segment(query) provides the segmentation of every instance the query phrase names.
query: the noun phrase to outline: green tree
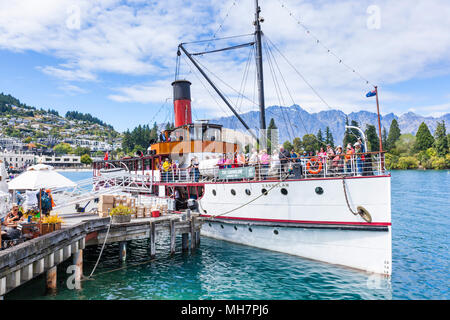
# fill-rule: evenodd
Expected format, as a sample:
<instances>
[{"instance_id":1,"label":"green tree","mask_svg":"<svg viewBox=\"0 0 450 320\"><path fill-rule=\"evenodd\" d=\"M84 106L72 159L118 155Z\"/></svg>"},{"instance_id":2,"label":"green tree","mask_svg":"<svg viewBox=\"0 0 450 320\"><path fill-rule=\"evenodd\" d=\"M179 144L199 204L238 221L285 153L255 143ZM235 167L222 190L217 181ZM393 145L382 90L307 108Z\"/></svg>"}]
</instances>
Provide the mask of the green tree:
<instances>
[{"instance_id":1,"label":"green tree","mask_svg":"<svg viewBox=\"0 0 450 320\"><path fill-rule=\"evenodd\" d=\"M85 155L82 155L80 159L81 163L88 165L93 163L91 162L93 162L91 158L88 154L83 154Z\"/></svg>"},{"instance_id":2,"label":"green tree","mask_svg":"<svg viewBox=\"0 0 450 320\"><path fill-rule=\"evenodd\" d=\"M285 141L283 144L284 149L290 152L292 152L290 151L294 149L293 143L292 145L290 142L290 141Z\"/></svg>"},{"instance_id":3,"label":"green tree","mask_svg":"<svg viewBox=\"0 0 450 320\"><path fill-rule=\"evenodd\" d=\"M317 135L317 140L319 148L322 146L323 146L324 142L323 135L321 129L319 129Z\"/></svg>"},{"instance_id":4,"label":"green tree","mask_svg":"<svg viewBox=\"0 0 450 320\"><path fill-rule=\"evenodd\" d=\"M293 143L294 151L298 153L301 151L302 146L302 142L300 138L298 137L297 137L293 139Z\"/></svg>"},{"instance_id":5,"label":"green tree","mask_svg":"<svg viewBox=\"0 0 450 320\"><path fill-rule=\"evenodd\" d=\"M365 133L368 145L368 149L370 149L365 151L379 151L379 140L378 136L376 132L376 129L374 125L367 125L366 128Z\"/></svg>"},{"instance_id":6,"label":"green tree","mask_svg":"<svg viewBox=\"0 0 450 320\"><path fill-rule=\"evenodd\" d=\"M441 121L443 122L438 122L436 127L435 134L434 146L436 149L437 153L441 156L443 156L447 154L449 150L448 139L446 134L446 130L445 121Z\"/></svg>"},{"instance_id":7,"label":"green tree","mask_svg":"<svg viewBox=\"0 0 450 320\"><path fill-rule=\"evenodd\" d=\"M348 143L349 143L353 145L357 140L360 136L360 132L356 129L350 128L352 129L346 129L344 136L343 142L344 150ZM350 125L354 127L359 127L358 121L352 120ZM346 125L348 125L348 118L346 118Z\"/></svg>"},{"instance_id":8,"label":"green tree","mask_svg":"<svg viewBox=\"0 0 450 320\"><path fill-rule=\"evenodd\" d=\"M58 155L68 154L72 153L72 147L67 143L66 143L63 142L58 144L53 147L53 151Z\"/></svg>"},{"instance_id":9,"label":"green tree","mask_svg":"<svg viewBox=\"0 0 450 320\"><path fill-rule=\"evenodd\" d=\"M387 150L387 134L386 129L387 128L383 127L382 134L382 144L383 150Z\"/></svg>"},{"instance_id":10,"label":"green tree","mask_svg":"<svg viewBox=\"0 0 450 320\"><path fill-rule=\"evenodd\" d=\"M414 150L417 152L425 150L433 146L434 142L434 139L424 121L420 125L416 134L416 139L414 147Z\"/></svg>"},{"instance_id":11,"label":"green tree","mask_svg":"<svg viewBox=\"0 0 450 320\"><path fill-rule=\"evenodd\" d=\"M86 155L84 154L90 155L91 150L89 149L91 148L85 147L77 146L73 151L74 154L78 156L79 156Z\"/></svg>"},{"instance_id":12,"label":"green tree","mask_svg":"<svg viewBox=\"0 0 450 320\"><path fill-rule=\"evenodd\" d=\"M393 119L391 123L387 139L386 144L386 150L390 150L393 148L395 148L395 143L397 142L401 135L400 129L398 123L396 119Z\"/></svg>"},{"instance_id":13,"label":"green tree","mask_svg":"<svg viewBox=\"0 0 450 320\"><path fill-rule=\"evenodd\" d=\"M325 142L326 144L330 144L333 149L334 147L334 141L333 136L331 132L329 127L327 125L325 132Z\"/></svg>"},{"instance_id":14,"label":"green tree","mask_svg":"<svg viewBox=\"0 0 450 320\"><path fill-rule=\"evenodd\" d=\"M31 137L26 137L23 141L23 142L28 144L29 143L33 140L32 139Z\"/></svg>"},{"instance_id":15,"label":"green tree","mask_svg":"<svg viewBox=\"0 0 450 320\"><path fill-rule=\"evenodd\" d=\"M411 134L402 134L396 142L395 147L392 151L394 154L402 156L408 156L413 154L414 153L414 149L416 138Z\"/></svg>"},{"instance_id":16,"label":"green tree","mask_svg":"<svg viewBox=\"0 0 450 320\"><path fill-rule=\"evenodd\" d=\"M276 144L277 142L277 138L279 138L271 135L276 133L271 131L276 130L278 129L273 118L271 118L269 125L267 129L267 150L269 154L272 152L272 148L274 147L274 148L278 147L276 145L272 145L272 140L274 140L273 143Z\"/></svg>"},{"instance_id":17,"label":"green tree","mask_svg":"<svg viewBox=\"0 0 450 320\"><path fill-rule=\"evenodd\" d=\"M303 137L302 142L302 146L303 144L304 151L311 152L315 152L317 149L318 144L317 142L317 138L315 135L311 134L305 134Z\"/></svg>"}]
</instances>

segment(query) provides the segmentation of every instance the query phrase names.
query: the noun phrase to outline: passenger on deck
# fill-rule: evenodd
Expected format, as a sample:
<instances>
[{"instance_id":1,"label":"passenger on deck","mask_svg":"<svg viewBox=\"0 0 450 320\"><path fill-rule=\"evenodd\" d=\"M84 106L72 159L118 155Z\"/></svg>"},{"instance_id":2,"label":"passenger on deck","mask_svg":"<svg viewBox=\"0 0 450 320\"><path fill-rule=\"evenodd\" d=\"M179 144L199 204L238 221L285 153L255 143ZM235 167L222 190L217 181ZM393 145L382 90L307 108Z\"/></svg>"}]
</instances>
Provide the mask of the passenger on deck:
<instances>
[{"instance_id":1,"label":"passenger on deck","mask_svg":"<svg viewBox=\"0 0 450 320\"><path fill-rule=\"evenodd\" d=\"M200 172L199 169L199 163L197 157L194 157L192 160L193 169L194 175L194 181L197 182L199 181Z\"/></svg>"},{"instance_id":2,"label":"passenger on deck","mask_svg":"<svg viewBox=\"0 0 450 320\"><path fill-rule=\"evenodd\" d=\"M225 157L225 155L220 155L219 159L217 163L217 164L219 167L219 169L223 169L224 168L225 160L226 162Z\"/></svg>"},{"instance_id":3,"label":"passenger on deck","mask_svg":"<svg viewBox=\"0 0 450 320\"><path fill-rule=\"evenodd\" d=\"M346 173L350 173L352 170L352 165L354 150L352 147L351 143L348 143L345 157L345 167L344 165L345 171Z\"/></svg>"},{"instance_id":4,"label":"passenger on deck","mask_svg":"<svg viewBox=\"0 0 450 320\"><path fill-rule=\"evenodd\" d=\"M265 180L267 177L268 172L269 168L270 161L270 157L267 153L267 151L268 150L264 149L260 151L259 159L260 167L260 174L262 179Z\"/></svg>"},{"instance_id":5,"label":"passenger on deck","mask_svg":"<svg viewBox=\"0 0 450 320\"><path fill-rule=\"evenodd\" d=\"M294 150L293 148L290 153L290 158L292 162L298 162L300 161L299 156Z\"/></svg>"},{"instance_id":6,"label":"passenger on deck","mask_svg":"<svg viewBox=\"0 0 450 320\"><path fill-rule=\"evenodd\" d=\"M340 173L343 172L343 165L344 167L343 160L343 151L341 146L337 146L335 151L335 155L333 159L332 164L333 169L336 173Z\"/></svg>"},{"instance_id":7,"label":"passenger on deck","mask_svg":"<svg viewBox=\"0 0 450 320\"><path fill-rule=\"evenodd\" d=\"M245 155L244 156L243 152L240 152L237 156L237 162L238 166L244 166L246 162Z\"/></svg>"},{"instance_id":8,"label":"passenger on deck","mask_svg":"<svg viewBox=\"0 0 450 320\"><path fill-rule=\"evenodd\" d=\"M354 144L355 148L355 155L356 161L357 175L360 176L361 176L363 171L363 167L364 155L362 154L361 145L358 141Z\"/></svg>"},{"instance_id":9,"label":"passenger on deck","mask_svg":"<svg viewBox=\"0 0 450 320\"><path fill-rule=\"evenodd\" d=\"M279 176L281 172L281 162L279 156L279 152L276 151L278 150L274 150L271 158L270 165L269 174L273 176Z\"/></svg>"},{"instance_id":10,"label":"passenger on deck","mask_svg":"<svg viewBox=\"0 0 450 320\"><path fill-rule=\"evenodd\" d=\"M163 130L162 132L161 130L159 138L160 140L160 142L165 142L166 140L166 138Z\"/></svg>"},{"instance_id":11,"label":"passenger on deck","mask_svg":"<svg viewBox=\"0 0 450 320\"><path fill-rule=\"evenodd\" d=\"M231 154L227 154L225 161L225 168L232 168L233 160L232 161L232 156Z\"/></svg>"},{"instance_id":12,"label":"passenger on deck","mask_svg":"<svg viewBox=\"0 0 450 320\"><path fill-rule=\"evenodd\" d=\"M280 145L278 156L277 154L279 161L280 159L280 168L281 172L287 173L288 171L288 165L290 157L290 155L288 151L283 148L285 147L281 146Z\"/></svg>"},{"instance_id":13,"label":"passenger on deck","mask_svg":"<svg viewBox=\"0 0 450 320\"><path fill-rule=\"evenodd\" d=\"M259 158L258 159L258 154L256 150L256 149L253 148L251 151L251 154L248 162L249 162L250 165L254 165L258 164Z\"/></svg>"},{"instance_id":14,"label":"passenger on deck","mask_svg":"<svg viewBox=\"0 0 450 320\"><path fill-rule=\"evenodd\" d=\"M333 149L330 144L327 144L326 150L327 160L327 166L331 168L332 166L332 161L334 157L335 153Z\"/></svg>"},{"instance_id":15,"label":"passenger on deck","mask_svg":"<svg viewBox=\"0 0 450 320\"><path fill-rule=\"evenodd\" d=\"M319 153L318 151L317 156L321 159L322 163L325 163L327 157L327 153L325 152L323 147L321 147Z\"/></svg>"},{"instance_id":16,"label":"passenger on deck","mask_svg":"<svg viewBox=\"0 0 450 320\"><path fill-rule=\"evenodd\" d=\"M165 159L162 165L163 177L164 177L163 180L165 182L169 182L170 180L171 163L170 162L168 158L165 158Z\"/></svg>"}]
</instances>

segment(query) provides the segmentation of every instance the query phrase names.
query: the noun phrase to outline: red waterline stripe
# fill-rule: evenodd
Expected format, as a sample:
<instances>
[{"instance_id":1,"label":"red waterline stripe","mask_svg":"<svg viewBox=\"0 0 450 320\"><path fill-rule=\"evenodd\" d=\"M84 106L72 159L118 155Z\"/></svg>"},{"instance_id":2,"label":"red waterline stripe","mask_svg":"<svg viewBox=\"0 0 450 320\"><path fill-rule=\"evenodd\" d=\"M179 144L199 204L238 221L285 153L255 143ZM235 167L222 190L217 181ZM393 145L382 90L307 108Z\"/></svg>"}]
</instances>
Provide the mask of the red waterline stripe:
<instances>
[{"instance_id":1,"label":"red waterline stripe","mask_svg":"<svg viewBox=\"0 0 450 320\"><path fill-rule=\"evenodd\" d=\"M233 217L215 217L211 215L199 215L202 217L209 217L219 219L229 219L250 221L271 222L287 223L306 224L316 224L339 225L359 225L382 226L391 226L391 223L383 222L374 223L360 222L348 222L326 221L313 221L291 220L268 219L255 218Z\"/></svg>"}]
</instances>

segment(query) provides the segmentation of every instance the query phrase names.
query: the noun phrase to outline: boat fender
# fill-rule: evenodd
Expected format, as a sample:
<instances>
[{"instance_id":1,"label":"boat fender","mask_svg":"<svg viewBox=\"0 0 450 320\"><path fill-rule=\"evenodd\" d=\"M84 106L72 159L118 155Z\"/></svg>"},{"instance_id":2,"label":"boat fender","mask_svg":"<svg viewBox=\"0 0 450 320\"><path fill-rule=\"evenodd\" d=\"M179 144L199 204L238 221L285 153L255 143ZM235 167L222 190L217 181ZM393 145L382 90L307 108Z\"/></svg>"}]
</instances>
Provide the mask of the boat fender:
<instances>
[{"instance_id":1,"label":"boat fender","mask_svg":"<svg viewBox=\"0 0 450 320\"><path fill-rule=\"evenodd\" d=\"M361 206L358 206L357 209L358 214L367 222L370 223L372 222L372 218L368 210Z\"/></svg>"},{"instance_id":2,"label":"boat fender","mask_svg":"<svg viewBox=\"0 0 450 320\"><path fill-rule=\"evenodd\" d=\"M319 159L314 157L307 161L306 167L307 171L312 174L318 174L321 172L322 168L322 161ZM312 170L311 167L314 166L318 166L316 170Z\"/></svg>"}]
</instances>

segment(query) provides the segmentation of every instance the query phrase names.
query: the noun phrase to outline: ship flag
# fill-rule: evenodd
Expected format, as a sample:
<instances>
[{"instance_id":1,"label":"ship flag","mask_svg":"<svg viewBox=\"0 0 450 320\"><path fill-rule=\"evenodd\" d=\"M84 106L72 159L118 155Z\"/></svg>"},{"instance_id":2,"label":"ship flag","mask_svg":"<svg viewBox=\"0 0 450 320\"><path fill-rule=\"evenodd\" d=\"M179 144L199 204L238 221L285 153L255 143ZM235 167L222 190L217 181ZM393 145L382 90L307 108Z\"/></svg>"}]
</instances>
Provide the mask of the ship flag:
<instances>
[{"instance_id":1,"label":"ship flag","mask_svg":"<svg viewBox=\"0 0 450 320\"><path fill-rule=\"evenodd\" d=\"M366 94L367 99L368 98L376 95L376 90L374 90L369 92Z\"/></svg>"}]
</instances>

